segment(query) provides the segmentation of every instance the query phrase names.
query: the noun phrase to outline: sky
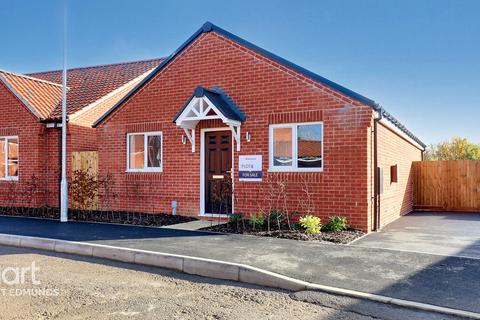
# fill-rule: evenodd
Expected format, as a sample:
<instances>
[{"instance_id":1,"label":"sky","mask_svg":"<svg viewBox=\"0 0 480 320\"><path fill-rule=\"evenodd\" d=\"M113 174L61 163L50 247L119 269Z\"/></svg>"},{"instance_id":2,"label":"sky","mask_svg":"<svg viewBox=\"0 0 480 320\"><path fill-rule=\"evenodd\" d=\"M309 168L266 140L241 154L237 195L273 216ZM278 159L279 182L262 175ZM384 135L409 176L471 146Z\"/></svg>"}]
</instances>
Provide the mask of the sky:
<instances>
[{"instance_id":1,"label":"sky","mask_svg":"<svg viewBox=\"0 0 480 320\"><path fill-rule=\"evenodd\" d=\"M465 137L480 144L480 1L452 0L351 0L282 1L264 0L219 1L103 0L68 0L67 62L69 67L87 66L168 56L205 22L209 21L261 47L370 98L379 103L424 142L430 144L456 136ZM63 0L0 0L0 69L21 73L58 69L62 68L63 26Z\"/></svg>"}]
</instances>

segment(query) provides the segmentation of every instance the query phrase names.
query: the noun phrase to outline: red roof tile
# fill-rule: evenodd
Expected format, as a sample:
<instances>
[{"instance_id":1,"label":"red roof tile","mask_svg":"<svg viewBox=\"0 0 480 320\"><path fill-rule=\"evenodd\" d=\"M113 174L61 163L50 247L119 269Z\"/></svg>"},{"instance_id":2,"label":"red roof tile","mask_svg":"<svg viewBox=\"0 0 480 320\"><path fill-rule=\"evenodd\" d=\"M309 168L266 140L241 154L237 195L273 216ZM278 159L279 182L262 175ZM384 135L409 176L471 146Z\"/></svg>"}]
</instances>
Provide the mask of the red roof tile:
<instances>
[{"instance_id":1,"label":"red roof tile","mask_svg":"<svg viewBox=\"0 0 480 320\"><path fill-rule=\"evenodd\" d=\"M124 85L115 90L93 103L88 107L76 112L75 114L71 114L69 119L70 123L82 126L90 127L102 116L115 105L128 93L146 77L149 73L148 70L147 72Z\"/></svg>"},{"instance_id":2,"label":"red roof tile","mask_svg":"<svg viewBox=\"0 0 480 320\"><path fill-rule=\"evenodd\" d=\"M71 69L67 71L67 86L69 89L67 95L67 113L71 114L81 110L115 90L125 85L136 78L159 65L164 58L113 64ZM28 76L41 79L55 83L61 84L62 80L62 70L42 72L28 74ZM61 103L58 103L50 114L49 119L53 120L61 118Z\"/></svg>"},{"instance_id":3,"label":"red roof tile","mask_svg":"<svg viewBox=\"0 0 480 320\"><path fill-rule=\"evenodd\" d=\"M6 71L0 70L0 78L5 84L30 110L34 114L41 119L45 119L48 118L57 105L61 102L62 94L62 86L54 83Z\"/></svg>"}]
</instances>

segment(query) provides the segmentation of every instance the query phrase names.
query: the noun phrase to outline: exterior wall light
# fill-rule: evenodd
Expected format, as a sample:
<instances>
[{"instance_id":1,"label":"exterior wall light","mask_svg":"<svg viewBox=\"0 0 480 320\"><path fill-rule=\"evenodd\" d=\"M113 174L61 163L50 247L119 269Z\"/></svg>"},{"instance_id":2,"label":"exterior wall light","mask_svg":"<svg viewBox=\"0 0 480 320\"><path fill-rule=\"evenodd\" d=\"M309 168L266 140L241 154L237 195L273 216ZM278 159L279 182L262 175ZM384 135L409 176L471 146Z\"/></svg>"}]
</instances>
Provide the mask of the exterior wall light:
<instances>
[{"instance_id":1,"label":"exterior wall light","mask_svg":"<svg viewBox=\"0 0 480 320\"><path fill-rule=\"evenodd\" d=\"M187 139L185 135L182 135L182 144L184 144L185 145L187 141Z\"/></svg>"},{"instance_id":2,"label":"exterior wall light","mask_svg":"<svg viewBox=\"0 0 480 320\"><path fill-rule=\"evenodd\" d=\"M246 141L249 142L251 141L251 136L250 132L246 132Z\"/></svg>"}]
</instances>

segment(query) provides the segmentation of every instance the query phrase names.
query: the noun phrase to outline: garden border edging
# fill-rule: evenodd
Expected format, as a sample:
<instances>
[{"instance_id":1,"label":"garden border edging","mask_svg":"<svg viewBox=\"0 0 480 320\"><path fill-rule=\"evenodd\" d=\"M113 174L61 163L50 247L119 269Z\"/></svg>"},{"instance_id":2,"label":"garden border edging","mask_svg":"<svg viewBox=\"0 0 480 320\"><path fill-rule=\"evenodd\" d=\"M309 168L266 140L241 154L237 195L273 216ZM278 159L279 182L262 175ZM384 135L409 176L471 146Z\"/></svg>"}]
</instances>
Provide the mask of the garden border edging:
<instances>
[{"instance_id":1,"label":"garden border edging","mask_svg":"<svg viewBox=\"0 0 480 320\"><path fill-rule=\"evenodd\" d=\"M135 264L166 268L190 274L226 280L230 280L292 291L313 290L323 291L329 293L374 301L414 309L476 319L480 319L480 313L473 312L399 299L363 292L316 284L296 279L248 265L216 260L189 256L134 249L91 243L79 242L46 238L4 234L0 234L0 245L37 249L99 258Z\"/></svg>"}]
</instances>

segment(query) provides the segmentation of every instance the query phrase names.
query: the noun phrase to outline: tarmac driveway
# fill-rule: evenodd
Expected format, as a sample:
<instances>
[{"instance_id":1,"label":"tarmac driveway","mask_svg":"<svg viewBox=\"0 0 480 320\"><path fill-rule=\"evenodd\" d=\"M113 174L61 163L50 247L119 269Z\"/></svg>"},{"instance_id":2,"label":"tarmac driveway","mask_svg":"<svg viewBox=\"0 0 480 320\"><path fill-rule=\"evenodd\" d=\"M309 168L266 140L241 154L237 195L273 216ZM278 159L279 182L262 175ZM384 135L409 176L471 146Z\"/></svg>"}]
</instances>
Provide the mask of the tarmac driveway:
<instances>
[{"instance_id":1,"label":"tarmac driveway","mask_svg":"<svg viewBox=\"0 0 480 320\"><path fill-rule=\"evenodd\" d=\"M356 241L351 245L356 246L418 252L465 257L480 259L480 213L457 213L431 212L427 213L415 212L404 216L383 228L380 232L370 234Z\"/></svg>"},{"instance_id":2,"label":"tarmac driveway","mask_svg":"<svg viewBox=\"0 0 480 320\"><path fill-rule=\"evenodd\" d=\"M9 234L94 243L112 246L184 255L245 264L308 282L419 302L480 313L480 259L472 259L457 257L450 257L414 252L406 252L348 245L340 245L272 238L171 229L77 222L60 223L59 221L0 216L0 234Z\"/></svg>"}]
</instances>

